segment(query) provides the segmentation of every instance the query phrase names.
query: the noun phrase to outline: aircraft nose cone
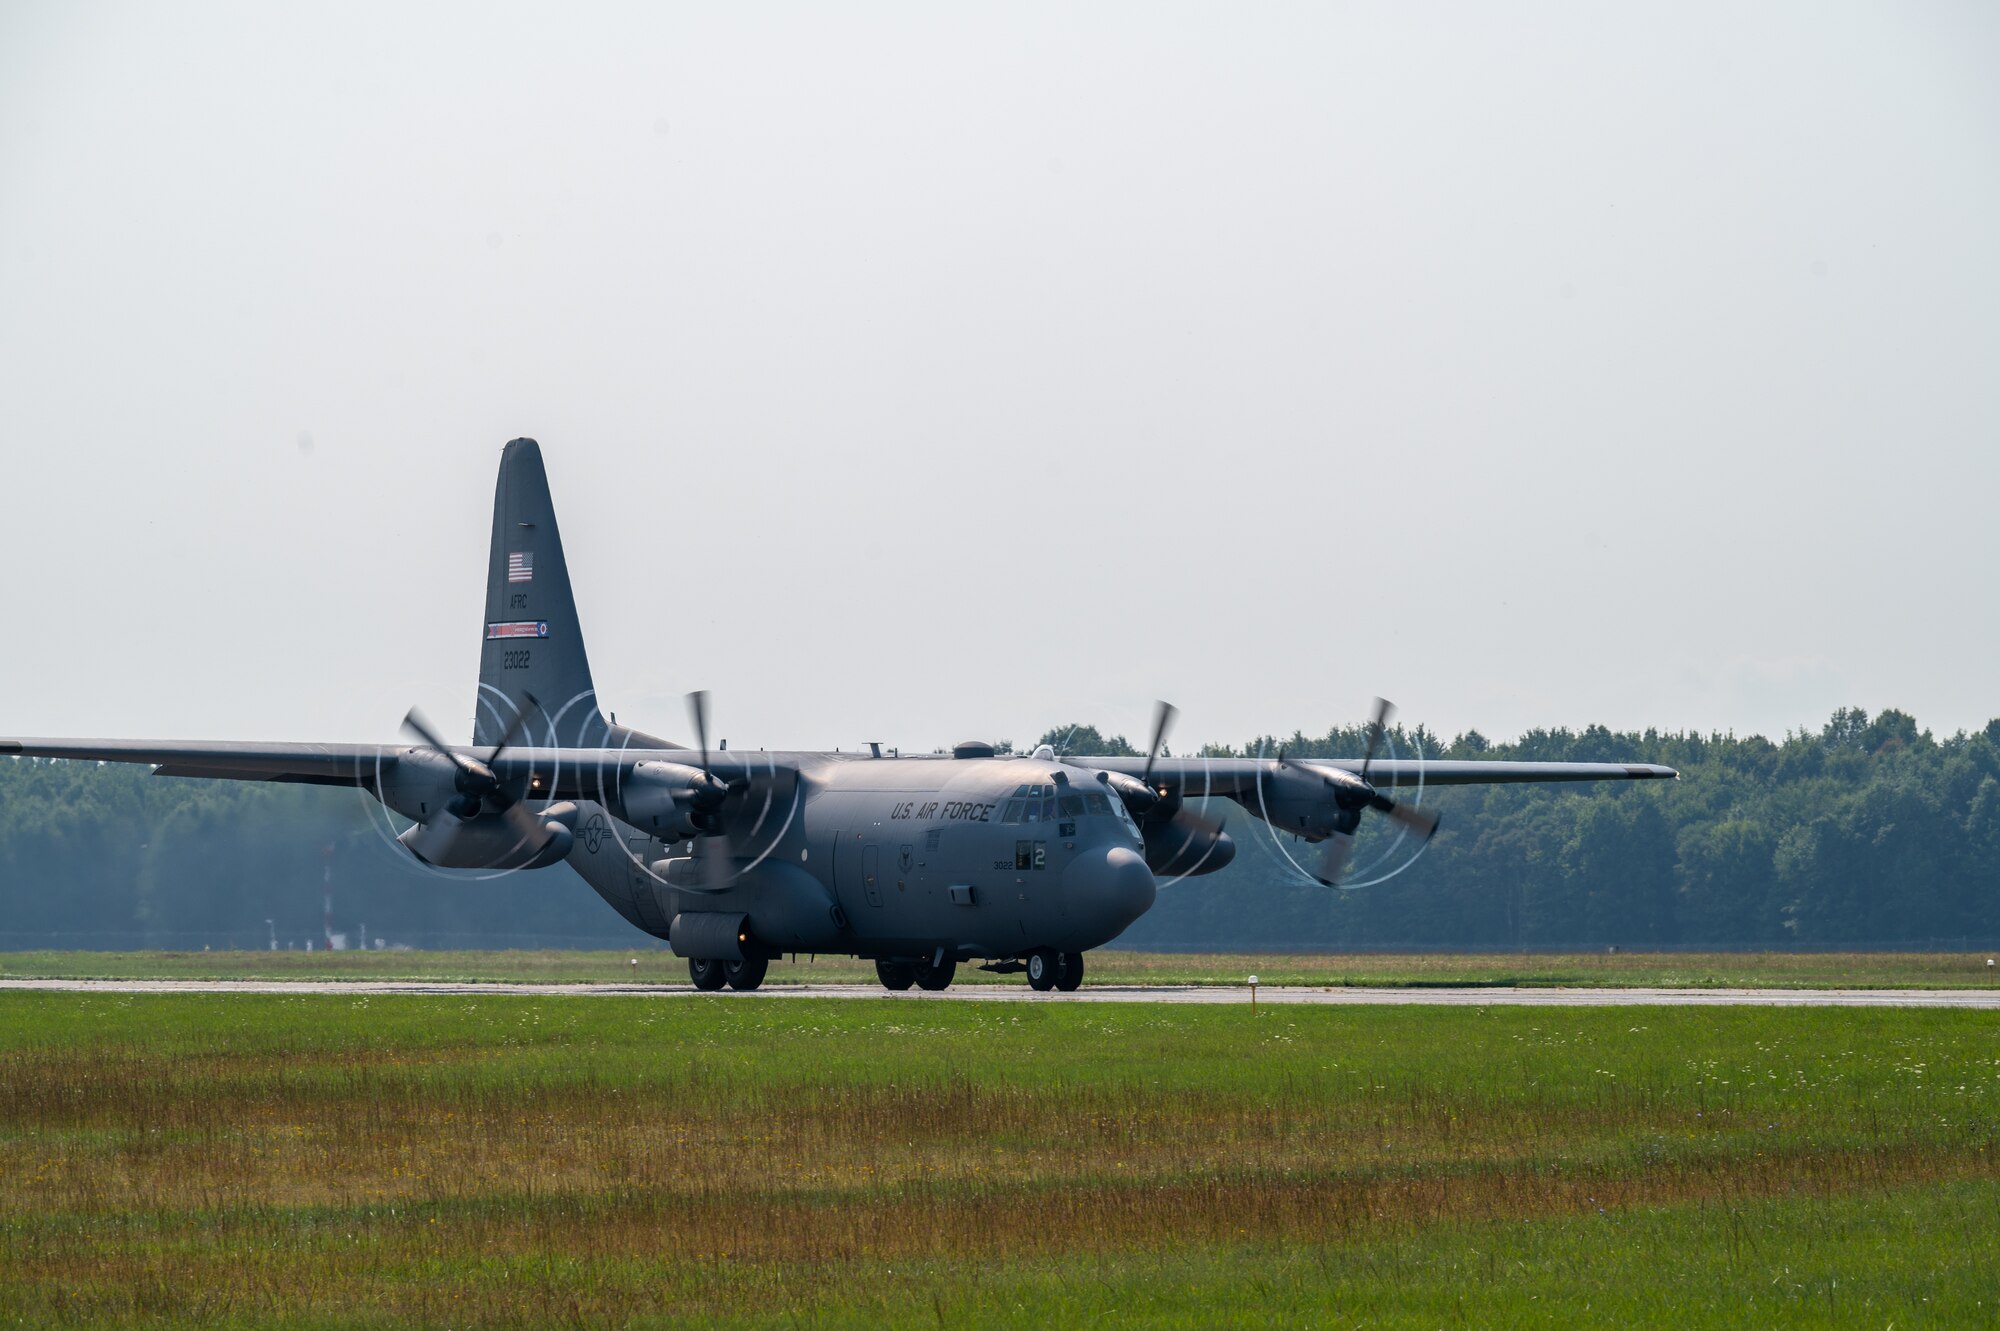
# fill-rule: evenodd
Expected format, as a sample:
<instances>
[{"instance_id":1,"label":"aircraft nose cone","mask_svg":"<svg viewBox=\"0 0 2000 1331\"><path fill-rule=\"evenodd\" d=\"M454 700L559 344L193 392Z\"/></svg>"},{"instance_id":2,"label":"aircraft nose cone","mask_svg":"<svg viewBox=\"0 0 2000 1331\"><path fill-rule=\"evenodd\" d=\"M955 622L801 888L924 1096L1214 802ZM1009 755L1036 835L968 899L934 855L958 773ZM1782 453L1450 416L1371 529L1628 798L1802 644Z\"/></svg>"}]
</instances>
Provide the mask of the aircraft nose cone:
<instances>
[{"instance_id":1,"label":"aircraft nose cone","mask_svg":"<svg viewBox=\"0 0 2000 1331\"><path fill-rule=\"evenodd\" d=\"M1144 914L1154 903L1157 889L1154 876L1142 857L1132 849L1120 846L1078 855L1063 874L1063 886L1074 900L1085 903L1115 921L1115 927L1121 929Z\"/></svg>"}]
</instances>

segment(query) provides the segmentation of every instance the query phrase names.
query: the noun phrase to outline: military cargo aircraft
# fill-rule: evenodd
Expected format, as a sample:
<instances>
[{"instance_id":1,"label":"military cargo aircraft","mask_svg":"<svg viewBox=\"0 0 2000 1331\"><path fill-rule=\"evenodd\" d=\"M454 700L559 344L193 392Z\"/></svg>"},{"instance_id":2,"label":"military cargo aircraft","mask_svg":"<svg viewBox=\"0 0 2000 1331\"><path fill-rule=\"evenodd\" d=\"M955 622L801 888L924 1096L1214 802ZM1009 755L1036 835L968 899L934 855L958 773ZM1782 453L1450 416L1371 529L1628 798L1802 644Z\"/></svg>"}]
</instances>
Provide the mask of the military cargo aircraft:
<instances>
[{"instance_id":1,"label":"military cargo aircraft","mask_svg":"<svg viewBox=\"0 0 2000 1331\"><path fill-rule=\"evenodd\" d=\"M152 764L159 775L359 787L409 823L398 838L411 854L438 868L513 872L569 864L632 926L669 942L699 989L756 989L772 959L791 951L872 958L887 989L945 989L961 962L1024 974L1036 990L1077 988L1088 951L1112 940L1153 905L1160 881L1214 872L1231 862L1235 845L1205 804L1227 798L1267 825L1318 848L1314 877L1337 886L1363 815L1377 812L1420 841L1436 831L1435 813L1384 792L1472 783L1673 779L1673 769L1639 764L1463 762L1377 757L1388 709L1380 703L1363 758L1337 761L1273 758L1163 759L1173 709L1161 704L1145 758L1070 756L1045 746L1019 757L973 741L938 754L711 751L706 693L690 694L693 749L618 724L598 706L541 453L533 439L504 446L495 500L473 745L451 745L413 710L405 721L414 743L393 745L0 739L0 754Z\"/></svg>"}]
</instances>

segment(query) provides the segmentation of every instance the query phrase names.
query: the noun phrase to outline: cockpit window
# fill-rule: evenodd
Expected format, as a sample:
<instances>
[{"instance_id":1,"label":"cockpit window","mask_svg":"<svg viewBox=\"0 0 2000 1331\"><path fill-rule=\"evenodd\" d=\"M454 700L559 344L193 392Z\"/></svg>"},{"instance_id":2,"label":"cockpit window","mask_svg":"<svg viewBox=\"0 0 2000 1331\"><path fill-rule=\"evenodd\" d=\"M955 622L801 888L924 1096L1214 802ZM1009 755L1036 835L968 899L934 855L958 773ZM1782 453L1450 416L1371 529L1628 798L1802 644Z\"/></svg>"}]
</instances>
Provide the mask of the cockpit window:
<instances>
[{"instance_id":1,"label":"cockpit window","mask_svg":"<svg viewBox=\"0 0 2000 1331\"><path fill-rule=\"evenodd\" d=\"M1079 791L1074 788L1047 783L1032 783L1020 785L1005 803L1000 820L1003 824L1033 824L1069 821L1082 816L1119 816L1126 822L1122 803L1097 790Z\"/></svg>"},{"instance_id":2,"label":"cockpit window","mask_svg":"<svg viewBox=\"0 0 2000 1331\"><path fill-rule=\"evenodd\" d=\"M1108 803L1110 808L1116 817L1132 831L1137 833L1137 827L1123 799L1115 796L1109 798Z\"/></svg>"}]
</instances>

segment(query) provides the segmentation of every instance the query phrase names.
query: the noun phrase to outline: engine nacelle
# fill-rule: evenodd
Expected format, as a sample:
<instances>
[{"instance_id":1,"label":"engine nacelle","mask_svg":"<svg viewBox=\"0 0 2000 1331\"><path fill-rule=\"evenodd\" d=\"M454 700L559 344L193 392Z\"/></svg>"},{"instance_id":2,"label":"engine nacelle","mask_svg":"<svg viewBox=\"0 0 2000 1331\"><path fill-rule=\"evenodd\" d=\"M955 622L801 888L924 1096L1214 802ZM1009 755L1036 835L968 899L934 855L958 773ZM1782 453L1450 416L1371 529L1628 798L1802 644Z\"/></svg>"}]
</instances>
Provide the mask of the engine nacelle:
<instances>
[{"instance_id":1,"label":"engine nacelle","mask_svg":"<svg viewBox=\"0 0 2000 1331\"><path fill-rule=\"evenodd\" d=\"M439 814L458 792L458 770L446 755L430 749L414 748L397 753L392 760L382 764L378 796L383 804L404 817L417 822L424 822Z\"/></svg>"},{"instance_id":2,"label":"engine nacelle","mask_svg":"<svg viewBox=\"0 0 2000 1331\"><path fill-rule=\"evenodd\" d=\"M1262 777L1259 790L1239 796L1239 801L1250 812L1278 829L1316 843L1337 832L1353 832L1371 791L1356 777L1337 771L1331 772L1288 764Z\"/></svg>"},{"instance_id":3,"label":"engine nacelle","mask_svg":"<svg viewBox=\"0 0 2000 1331\"><path fill-rule=\"evenodd\" d=\"M1220 870L1234 860L1235 844L1225 831L1181 807L1170 819L1142 823L1147 868L1161 878L1196 876Z\"/></svg>"},{"instance_id":4,"label":"engine nacelle","mask_svg":"<svg viewBox=\"0 0 2000 1331\"><path fill-rule=\"evenodd\" d=\"M572 826L578 809L567 801L536 813L529 810L526 819L488 811L467 820L445 809L405 830L397 839L419 859L436 867L495 871L543 868L563 861L574 844Z\"/></svg>"},{"instance_id":5,"label":"engine nacelle","mask_svg":"<svg viewBox=\"0 0 2000 1331\"><path fill-rule=\"evenodd\" d=\"M704 811L719 803L713 779L696 767L670 762L639 762L620 784L618 807L613 811L624 821L670 843L704 832Z\"/></svg>"},{"instance_id":6,"label":"engine nacelle","mask_svg":"<svg viewBox=\"0 0 2000 1331\"><path fill-rule=\"evenodd\" d=\"M1123 773L1113 772L1101 772L1098 778L1124 803L1135 820L1157 805L1163 797L1159 791L1137 778Z\"/></svg>"},{"instance_id":7,"label":"engine nacelle","mask_svg":"<svg viewBox=\"0 0 2000 1331\"><path fill-rule=\"evenodd\" d=\"M1220 870L1233 860L1236 846L1219 825L1183 806L1182 793L1153 787L1133 776L1114 772L1100 773L1100 780L1125 804L1141 831L1147 867L1156 875L1165 878L1196 876Z\"/></svg>"}]
</instances>

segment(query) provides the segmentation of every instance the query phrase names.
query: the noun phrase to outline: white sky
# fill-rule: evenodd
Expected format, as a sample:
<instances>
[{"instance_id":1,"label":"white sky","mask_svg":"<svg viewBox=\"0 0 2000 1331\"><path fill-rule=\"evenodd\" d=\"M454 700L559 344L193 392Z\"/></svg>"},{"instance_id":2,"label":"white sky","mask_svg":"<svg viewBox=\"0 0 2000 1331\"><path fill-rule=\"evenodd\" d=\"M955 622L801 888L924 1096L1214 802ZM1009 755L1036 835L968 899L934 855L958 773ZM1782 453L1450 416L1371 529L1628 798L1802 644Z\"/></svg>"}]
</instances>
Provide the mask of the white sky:
<instances>
[{"instance_id":1,"label":"white sky","mask_svg":"<svg viewBox=\"0 0 2000 1331\"><path fill-rule=\"evenodd\" d=\"M626 723L681 736L683 691L706 686L734 746L930 745L1084 720L1137 735L1158 695L1182 705L1185 743L1359 719L1376 692L1442 733L1565 724L1782 732L1848 704L1903 707L1942 732L2000 715L2000 9L1985 3L704 6L90 5L0 5L0 451L8 630L0 656L0 733L387 740L411 702L469 729L494 465L507 438L535 435L547 454L600 692Z\"/></svg>"}]
</instances>

